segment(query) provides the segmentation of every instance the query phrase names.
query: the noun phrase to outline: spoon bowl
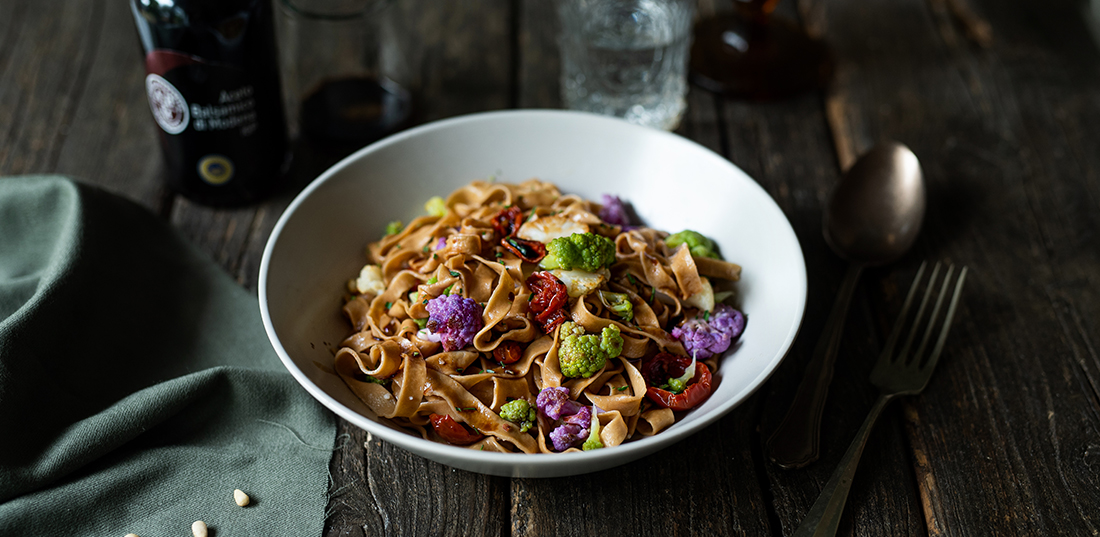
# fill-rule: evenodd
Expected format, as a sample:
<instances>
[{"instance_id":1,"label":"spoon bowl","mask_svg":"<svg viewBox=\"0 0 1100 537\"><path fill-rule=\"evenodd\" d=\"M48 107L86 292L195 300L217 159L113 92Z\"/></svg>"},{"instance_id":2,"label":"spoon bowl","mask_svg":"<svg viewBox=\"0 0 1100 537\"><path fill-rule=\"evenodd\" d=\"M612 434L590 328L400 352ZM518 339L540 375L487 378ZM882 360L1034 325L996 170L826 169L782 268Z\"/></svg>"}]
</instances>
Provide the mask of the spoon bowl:
<instances>
[{"instance_id":1,"label":"spoon bowl","mask_svg":"<svg viewBox=\"0 0 1100 537\"><path fill-rule=\"evenodd\" d=\"M824 212L824 235L827 242L837 255L853 263L869 266L886 264L900 257L913 245L921 227L925 210L926 196L922 171L918 159L908 147L896 142L887 142L877 146L860 158L848 171L834 189Z\"/></svg>"},{"instance_id":2,"label":"spoon bowl","mask_svg":"<svg viewBox=\"0 0 1100 537\"><path fill-rule=\"evenodd\" d=\"M850 264L822 333L788 412L766 444L767 455L782 468L800 468L818 459L821 416L834 368L834 364L852 295L864 267L889 263L903 255L912 245L920 231L925 210L926 197L923 175L918 159L906 146L896 142L888 142L879 145L860 157L836 185L824 210L824 236L830 247Z\"/></svg>"}]
</instances>

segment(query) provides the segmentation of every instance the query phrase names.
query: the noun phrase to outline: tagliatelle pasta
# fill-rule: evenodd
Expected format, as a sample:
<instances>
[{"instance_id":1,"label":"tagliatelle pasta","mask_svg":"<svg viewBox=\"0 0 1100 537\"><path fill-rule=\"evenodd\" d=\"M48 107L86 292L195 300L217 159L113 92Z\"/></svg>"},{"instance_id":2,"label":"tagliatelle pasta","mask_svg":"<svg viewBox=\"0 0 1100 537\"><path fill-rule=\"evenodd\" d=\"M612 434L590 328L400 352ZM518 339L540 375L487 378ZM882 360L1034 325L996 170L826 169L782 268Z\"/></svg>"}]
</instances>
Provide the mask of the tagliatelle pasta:
<instances>
[{"instance_id":1,"label":"tagliatelle pasta","mask_svg":"<svg viewBox=\"0 0 1100 537\"><path fill-rule=\"evenodd\" d=\"M676 422L678 411L693 407L706 398L722 352L739 336L745 318L715 297L714 282L739 280L740 266L718 259L698 233L677 245L666 232L630 225L609 206L559 192L555 185L533 179L517 185L474 181L434 204L436 214L419 217L367 247L367 266L350 283L343 310L353 330L335 354L335 370L357 397L378 415L427 439L490 451L544 453L615 447L633 438L660 433Z\"/></svg>"}]
</instances>

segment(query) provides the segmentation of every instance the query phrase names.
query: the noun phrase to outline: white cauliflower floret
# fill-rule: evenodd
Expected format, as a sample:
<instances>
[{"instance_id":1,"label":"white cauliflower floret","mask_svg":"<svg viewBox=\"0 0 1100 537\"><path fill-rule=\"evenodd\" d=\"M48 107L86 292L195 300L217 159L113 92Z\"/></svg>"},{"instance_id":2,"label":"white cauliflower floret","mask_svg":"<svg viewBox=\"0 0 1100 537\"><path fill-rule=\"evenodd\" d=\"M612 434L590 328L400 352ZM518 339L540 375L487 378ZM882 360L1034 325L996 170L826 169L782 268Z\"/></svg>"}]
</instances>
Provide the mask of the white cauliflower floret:
<instances>
[{"instance_id":1,"label":"white cauliflower floret","mask_svg":"<svg viewBox=\"0 0 1100 537\"><path fill-rule=\"evenodd\" d=\"M355 287L359 294L375 296L384 292L386 288L381 269L378 265L368 264L362 268L358 277L355 281Z\"/></svg>"},{"instance_id":2,"label":"white cauliflower floret","mask_svg":"<svg viewBox=\"0 0 1100 537\"><path fill-rule=\"evenodd\" d=\"M568 295L572 298L576 298L581 297L596 291L606 282L610 279L610 272L606 269L601 269L596 273L579 270L566 270L556 269L549 272L560 280L567 288Z\"/></svg>"}]
</instances>

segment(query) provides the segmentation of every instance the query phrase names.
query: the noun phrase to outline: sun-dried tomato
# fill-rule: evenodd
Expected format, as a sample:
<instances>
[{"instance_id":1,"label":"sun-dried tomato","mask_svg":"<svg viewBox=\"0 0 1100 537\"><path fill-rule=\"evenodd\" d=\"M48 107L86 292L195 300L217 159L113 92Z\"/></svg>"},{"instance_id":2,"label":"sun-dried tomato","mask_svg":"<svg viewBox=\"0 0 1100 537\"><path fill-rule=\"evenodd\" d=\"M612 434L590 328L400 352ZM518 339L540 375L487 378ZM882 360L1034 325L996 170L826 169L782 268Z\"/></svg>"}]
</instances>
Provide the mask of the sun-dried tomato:
<instances>
[{"instance_id":1,"label":"sun-dried tomato","mask_svg":"<svg viewBox=\"0 0 1100 537\"><path fill-rule=\"evenodd\" d=\"M648 398L661 406L680 411L693 408L707 398L711 392L712 375L707 365L701 362L696 362L695 374L688 382L683 392L678 394L656 387L664 384L671 378L682 376L691 363L691 359L686 357L673 355L668 353L661 353L644 362L642 366L642 374L649 386L646 392Z\"/></svg>"},{"instance_id":2,"label":"sun-dried tomato","mask_svg":"<svg viewBox=\"0 0 1100 537\"><path fill-rule=\"evenodd\" d=\"M464 426L458 423L450 415L431 414L430 420L434 429L442 438L455 445L466 445L474 443L483 437L483 435L473 433Z\"/></svg>"},{"instance_id":3,"label":"sun-dried tomato","mask_svg":"<svg viewBox=\"0 0 1100 537\"><path fill-rule=\"evenodd\" d=\"M492 217L491 222L494 229L503 237L507 237L513 235L523 223L523 217L522 212L519 207L512 206L500 211Z\"/></svg>"},{"instance_id":4,"label":"sun-dried tomato","mask_svg":"<svg viewBox=\"0 0 1100 537\"><path fill-rule=\"evenodd\" d=\"M558 309L553 311L545 320L540 321L544 332L550 335L558 326L566 321L571 320L571 316L563 309Z\"/></svg>"},{"instance_id":5,"label":"sun-dried tomato","mask_svg":"<svg viewBox=\"0 0 1100 537\"><path fill-rule=\"evenodd\" d=\"M522 239L515 237L506 237L501 240L501 245L525 261L532 263L537 263L545 257L546 253L546 246L540 242Z\"/></svg>"},{"instance_id":6,"label":"sun-dried tomato","mask_svg":"<svg viewBox=\"0 0 1100 537\"><path fill-rule=\"evenodd\" d=\"M536 320L542 324L545 332L550 333L556 325L569 319L564 313L559 314L567 303L568 295L567 286L552 274L546 271L539 271L531 274L526 282L533 294L528 309L536 315Z\"/></svg>"},{"instance_id":7,"label":"sun-dried tomato","mask_svg":"<svg viewBox=\"0 0 1100 537\"><path fill-rule=\"evenodd\" d=\"M689 357L676 355L666 352L662 352L644 361L641 366L641 372L648 385L657 386L666 384L670 378L677 378L683 376L686 370L690 365L693 360Z\"/></svg>"},{"instance_id":8,"label":"sun-dried tomato","mask_svg":"<svg viewBox=\"0 0 1100 537\"><path fill-rule=\"evenodd\" d=\"M501 343L493 350L493 354L494 360L504 365L509 365L515 363L520 360L522 354L519 343L515 341L509 340Z\"/></svg>"}]
</instances>

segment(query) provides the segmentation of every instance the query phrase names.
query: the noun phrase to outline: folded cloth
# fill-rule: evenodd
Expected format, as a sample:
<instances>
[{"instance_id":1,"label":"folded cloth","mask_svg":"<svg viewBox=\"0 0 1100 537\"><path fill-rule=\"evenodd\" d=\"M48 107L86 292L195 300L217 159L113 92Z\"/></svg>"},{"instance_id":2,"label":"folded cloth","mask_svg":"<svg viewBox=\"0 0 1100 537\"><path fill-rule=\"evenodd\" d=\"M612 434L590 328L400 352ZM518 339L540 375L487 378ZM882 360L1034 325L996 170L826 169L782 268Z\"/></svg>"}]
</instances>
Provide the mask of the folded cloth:
<instances>
[{"instance_id":1,"label":"folded cloth","mask_svg":"<svg viewBox=\"0 0 1100 537\"><path fill-rule=\"evenodd\" d=\"M322 534L335 429L333 416L309 396L281 366L264 333L255 298L155 216L135 204L92 187L57 177L0 178L0 536L189 535L192 522L203 519L215 535L318 536ZM242 509L234 501L234 488L251 495L251 503Z\"/></svg>"}]
</instances>

